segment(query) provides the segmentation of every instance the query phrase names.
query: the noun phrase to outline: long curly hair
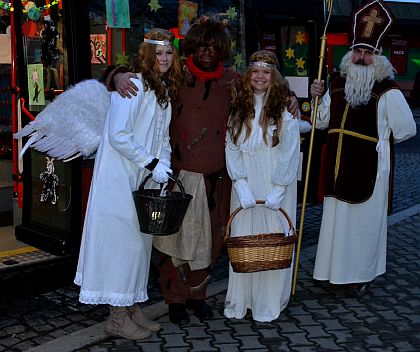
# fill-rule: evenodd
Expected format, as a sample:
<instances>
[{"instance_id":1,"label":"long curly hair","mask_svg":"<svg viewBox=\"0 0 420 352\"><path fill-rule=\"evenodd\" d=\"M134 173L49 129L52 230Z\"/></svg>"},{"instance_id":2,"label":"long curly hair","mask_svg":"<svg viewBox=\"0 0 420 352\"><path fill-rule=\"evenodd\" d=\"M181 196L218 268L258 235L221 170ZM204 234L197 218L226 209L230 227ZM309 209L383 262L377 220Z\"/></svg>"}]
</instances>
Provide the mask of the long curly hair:
<instances>
[{"instance_id":1,"label":"long curly hair","mask_svg":"<svg viewBox=\"0 0 420 352\"><path fill-rule=\"evenodd\" d=\"M245 136L245 140L250 136L252 128L252 120L259 117L259 123L263 130L263 137L264 141L268 146L267 137L267 130L270 125L276 125L276 129L273 135L272 142L273 147L279 143L279 138L282 125L282 113L287 107L287 98L289 94L289 86L287 80L281 76L277 68L269 68L271 71L271 81L267 90L264 94L263 108L260 116L255 116L254 101L254 95L251 83L251 78L254 67L249 65L237 88L233 93L233 106L229 121L228 128L234 143L237 143L244 127L246 132ZM278 66L279 65L276 55L269 51L261 50L252 54L249 59L250 63L259 61Z\"/></svg>"},{"instance_id":2,"label":"long curly hair","mask_svg":"<svg viewBox=\"0 0 420 352\"><path fill-rule=\"evenodd\" d=\"M159 66L156 55L156 45L144 42L140 44L137 55L137 57L133 64L133 68L135 72L141 72L144 82L145 90L154 90L158 101L159 105L165 108L168 106L169 102L176 100L182 77L180 61L179 55L173 43L175 38L174 34L166 29L155 28L148 31L144 37L148 39L169 41L173 50L173 63L167 72L163 74L160 73Z\"/></svg>"},{"instance_id":3,"label":"long curly hair","mask_svg":"<svg viewBox=\"0 0 420 352\"><path fill-rule=\"evenodd\" d=\"M187 56L195 54L197 47L211 45L217 48L220 54L220 60L223 61L230 59L231 49L230 39L222 23L213 18L205 18L197 21L193 24L186 35L183 46L185 55Z\"/></svg>"}]
</instances>

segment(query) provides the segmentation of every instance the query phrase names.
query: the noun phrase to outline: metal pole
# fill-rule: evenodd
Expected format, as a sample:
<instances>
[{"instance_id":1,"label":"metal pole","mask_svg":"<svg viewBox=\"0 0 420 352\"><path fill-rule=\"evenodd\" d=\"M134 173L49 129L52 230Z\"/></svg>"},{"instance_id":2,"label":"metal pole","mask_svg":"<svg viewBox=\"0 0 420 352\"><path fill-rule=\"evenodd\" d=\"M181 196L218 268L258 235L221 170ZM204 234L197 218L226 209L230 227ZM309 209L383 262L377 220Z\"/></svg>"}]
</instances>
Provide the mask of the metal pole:
<instances>
[{"instance_id":1,"label":"metal pole","mask_svg":"<svg viewBox=\"0 0 420 352\"><path fill-rule=\"evenodd\" d=\"M16 35L14 5L14 0L11 0L10 5L10 26L11 30L10 34L11 44L11 85L12 89L11 100L11 112L12 132L13 134L17 132L18 125L17 120L17 97L18 91L17 82L16 51ZM18 149L17 140L13 138L12 141L12 161L13 183L13 190L14 194L17 194L18 188Z\"/></svg>"},{"instance_id":2,"label":"metal pole","mask_svg":"<svg viewBox=\"0 0 420 352\"><path fill-rule=\"evenodd\" d=\"M112 58L113 52L112 54L113 42L113 31L111 27L107 27L107 65L110 66L112 65L112 61L113 57Z\"/></svg>"},{"instance_id":3,"label":"metal pole","mask_svg":"<svg viewBox=\"0 0 420 352\"><path fill-rule=\"evenodd\" d=\"M292 295L294 295L296 291L297 276L299 263L299 259L300 255L305 213L306 207L306 203L308 186L312 154L313 145L316 123L316 117L318 109L319 98L317 95L314 100L314 105L311 116L312 126L308 155L308 157L303 195L302 206L298 235L298 240L296 249L296 253L294 265L292 287ZM328 13L328 17L326 23L323 34L321 38L321 44L319 60L318 73L317 79L320 80L322 79L322 75L326 48L326 43L327 39L326 32L332 8L333 0L327 2L326 8Z\"/></svg>"}]
</instances>

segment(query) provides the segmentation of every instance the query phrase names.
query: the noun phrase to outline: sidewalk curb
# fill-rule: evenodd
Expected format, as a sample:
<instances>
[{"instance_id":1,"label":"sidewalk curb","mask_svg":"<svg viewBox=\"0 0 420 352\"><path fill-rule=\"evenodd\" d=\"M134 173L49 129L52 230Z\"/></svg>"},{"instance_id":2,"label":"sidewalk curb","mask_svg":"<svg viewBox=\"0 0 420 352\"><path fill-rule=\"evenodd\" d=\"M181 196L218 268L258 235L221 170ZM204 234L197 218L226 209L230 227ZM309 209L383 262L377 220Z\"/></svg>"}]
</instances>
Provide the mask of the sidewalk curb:
<instances>
[{"instance_id":1,"label":"sidewalk curb","mask_svg":"<svg viewBox=\"0 0 420 352\"><path fill-rule=\"evenodd\" d=\"M420 213L420 204L418 204L411 207L394 214L390 215L388 218L388 226L391 226L412 216L418 213Z\"/></svg>"},{"instance_id":2,"label":"sidewalk curb","mask_svg":"<svg viewBox=\"0 0 420 352\"><path fill-rule=\"evenodd\" d=\"M104 332L103 323L99 323L92 326L56 339L30 349L26 350L26 352L70 352L100 342L107 338L107 336ZM392 226L417 214L420 213L420 204L418 204L409 208L389 216L388 219L388 226ZM144 308L144 312L153 319L156 319L164 315L168 314L168 306L162 301L159 302ZM208 286L207 295L209 297L214 296L227 290L228 279L226 278L221 280L213 282ZM313 245L302 250L300 262L303 263L315 256L317 245Z\"/></svg>"},{"instance_id":3,"label":"sidewalk curb","mask_svg":"<svg viewBox=\"0 0 420 352\"><path fill-rule=\"evenodd\" d=\"M89 327L40 345L27 350L25 352L70 352L102 341L108 337L104 332L103 323L99 323ZM164 315L168 314L168 306L162 301L159 302L144 308L144 313L152 319L156 319ZM215 282L209 285L207 293L209 297L216 295L226 290L228 281L227 278Z\"/></svg>"}]
</instances>

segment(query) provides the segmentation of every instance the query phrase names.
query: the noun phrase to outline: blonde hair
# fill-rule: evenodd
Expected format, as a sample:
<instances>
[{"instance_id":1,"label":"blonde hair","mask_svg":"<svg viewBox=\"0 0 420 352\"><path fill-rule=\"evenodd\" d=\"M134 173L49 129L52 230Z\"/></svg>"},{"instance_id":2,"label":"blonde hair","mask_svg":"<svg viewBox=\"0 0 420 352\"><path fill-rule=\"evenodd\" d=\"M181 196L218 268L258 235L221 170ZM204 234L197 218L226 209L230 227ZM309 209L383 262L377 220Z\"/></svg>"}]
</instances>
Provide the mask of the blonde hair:
<instances>
[{"instance_id":1,"label":"blonde hair","mask_svg":"<svg viewBox=\"0 0 420 352\"><path fill-rule=\"evenodd\" d=\"M155 91L158 103L163 107L167 107L168 103L175 100L177 96L182 76L179 55L173 43L175 38L174 34L166 29L155 28L148 31L144 37L148 39L155 40L166 41L170 42L174 53L173 58L173 62L169 70L165 73L161 75L156 55L156 45L144 42L140 44L136 60L134 63L134 70L141 73L144 81L145 89L146 90L150 89Z\"/></svg>"},{"instance_id":2,"label":"blonde hair","mask_svg":"<svg viewBox=\"0 0 420 352\"><path fill-rule=\"evenodd\" d=\"M252 118L260 118L259 122L263 130L263 137L264 141L268 146L267 139L267 132L269 125L276 125L276 130L273 135L272 146L276 146L279 142L279 137L282 124L282 113L287 106L286 101L289 94L289 86L287 80L283 78L277 68L279 64L276 55L269 51L261 50L252 54L249 60L251 62L263 62L274 66L268 67L271 72L271 81L264 97L263 108L259 117L255 116L254 101L254 95L251 84L251 77L254 66L249 65L236 90L233 95L233 107L229 122L228 128L234 143L237 143L244 127L246 131L245 140L251 135Z\"/></svg>"}]
</instances>

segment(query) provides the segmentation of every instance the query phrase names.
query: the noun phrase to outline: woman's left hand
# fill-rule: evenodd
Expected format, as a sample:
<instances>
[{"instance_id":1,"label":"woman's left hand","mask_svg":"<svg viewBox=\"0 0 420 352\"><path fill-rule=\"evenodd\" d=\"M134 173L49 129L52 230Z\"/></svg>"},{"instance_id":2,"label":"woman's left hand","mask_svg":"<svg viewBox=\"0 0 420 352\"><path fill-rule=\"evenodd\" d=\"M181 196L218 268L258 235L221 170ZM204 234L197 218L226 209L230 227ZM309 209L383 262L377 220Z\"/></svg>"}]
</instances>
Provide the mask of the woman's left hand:
<instances>
[{"instance_id":1,"label":"woman's left hand","mask_svg":"<svg viewBox=\"0 0 420 352\"><path fill-rule=\"evenodd\" d=\"M270 209L275 210L279 210L280 208L285 195L285 191L286 187L285 186L275 185L271 191L266 195L265 200L264 206Z\"/></svg>"}]
</instances>

